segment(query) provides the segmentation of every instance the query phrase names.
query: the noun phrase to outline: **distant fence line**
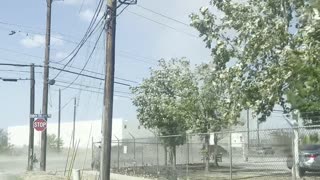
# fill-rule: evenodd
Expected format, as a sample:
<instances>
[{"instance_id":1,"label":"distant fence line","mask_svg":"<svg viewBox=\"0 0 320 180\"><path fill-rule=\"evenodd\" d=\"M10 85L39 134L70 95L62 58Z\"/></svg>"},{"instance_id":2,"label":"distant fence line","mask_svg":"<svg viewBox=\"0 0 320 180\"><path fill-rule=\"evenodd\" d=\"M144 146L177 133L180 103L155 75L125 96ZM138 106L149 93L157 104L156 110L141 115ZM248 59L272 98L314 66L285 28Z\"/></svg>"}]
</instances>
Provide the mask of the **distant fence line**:
<instances>
[{"instance_id":1,"label":"distant fence line","mask_svg":"<svg viewBox=\"0 0 320 180\"><path fill-rule=\"evenodd\" d=\"M158 136L142 138L130 138L115 140L112 141L112 156L111 160L113 171L141 176L170 178L167 174L171 174L170 176L190 179L223 178L221 179L244 178L260 179L256 177L276 178L281 177L291 178L297 175L288 168L288 155L299 156L294 151L296 143L299 145L307 143L319 143L317 142L307 142L311 136L316 137L320 140L320 125L316 126L308 126L289 128L280 128L253 130L248 131L242 130L228 130L219 132L205 133L187 133L182 135L162 136ZM183 137L184 141L179 143L183 145L176 144L176 166L171 165L172 161L170 150L164 148L169 145L163 143L169 141L174 142L178 137ZM97 146L92 147L96 147L93 151L94 162L98 161L100 152ZM209 171L205 173L205 162L209 157ZM217 145L212 141L213 133L219 138ZM210 142L205 140L205 136L210 137ZM219 157L219 162L215 162L215 157ZM295 140L298 135L298 141ZM299 131L299 134L294 133ZM249 138L246 137L249 133Z\"/></svg>"}]
</instances>

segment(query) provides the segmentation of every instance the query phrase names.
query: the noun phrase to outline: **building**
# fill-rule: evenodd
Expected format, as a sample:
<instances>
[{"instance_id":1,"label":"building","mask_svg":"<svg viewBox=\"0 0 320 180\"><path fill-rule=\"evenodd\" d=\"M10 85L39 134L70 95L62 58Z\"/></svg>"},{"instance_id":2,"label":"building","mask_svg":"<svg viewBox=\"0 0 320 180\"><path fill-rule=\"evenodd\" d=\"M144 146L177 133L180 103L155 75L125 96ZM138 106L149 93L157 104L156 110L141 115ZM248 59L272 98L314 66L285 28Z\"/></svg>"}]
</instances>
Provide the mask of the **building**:
<instances>
[{"instance_id":1,"label":"building","mask_svg":"<svg viewBox=\"0 0 320 180\"><path fill-rule=\"evenodd\" d=\"M136 138L140 138L153 137L154 135L148 130L139 125L139 121L131 121L120 119L113 119L112 136L112 140L121 139L131 139L132 137ZM75 125L75 141L80 140L79 145L80 148L86 148L89 142L90 145L92 140L96 142L101 141L101 120L89 120L85 121L77 121ZM8 128L9 143L16 147L20 147L27 146L29 142L29 125L23 125L21 126L13 126ZM73 122L63 122L60 126L60 136L63 142L63 147L67 148L69 145L72 138L73 126ZM47 134L55 134L57 137L58 131L58 124L49 122L47 126ZM41 137L41 132L35 131L34 139L34 143L36 147L40 147Z\"/></svg>"}]
</instances>

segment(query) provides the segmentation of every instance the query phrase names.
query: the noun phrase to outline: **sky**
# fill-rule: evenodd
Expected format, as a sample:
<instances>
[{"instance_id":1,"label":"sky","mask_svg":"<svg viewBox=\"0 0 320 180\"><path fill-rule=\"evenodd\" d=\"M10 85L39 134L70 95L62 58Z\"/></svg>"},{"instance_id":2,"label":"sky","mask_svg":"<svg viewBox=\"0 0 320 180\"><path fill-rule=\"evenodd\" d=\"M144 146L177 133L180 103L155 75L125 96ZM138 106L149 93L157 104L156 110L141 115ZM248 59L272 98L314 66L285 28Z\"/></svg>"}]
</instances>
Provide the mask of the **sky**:
<instances>
[{"instance_id":1,"label":"sky","mask_svg":"<svg viewBox=\"0 0 320 180\"><path fill-rule=\"evenodd\" d=\"M155 14L140 7L144 7L180 21L186 24L190 24L189 13L198 12L201 6L208 5L209 0L191 0L187 1L181 0L138 0L138 6L133 5L128 7L117 19L116 48L116 65L115 76L130 81L124 81L116 78L116 81L129 84L135 86L150 74L150 67L156 67L157 61L162 58L166 59L186 57L194 64L210 61L210 50L206 49L204 44L195 29ZM41 65L44 61L44 43L46 19L46 0L34 0L24 1L12 0L0 3L0 63L9 63L33 64ZM73 50L86 31L99 0L66 0L62 1L54 1L52 5L52 28L50 66L62 67L54 62L61 60ZM59 87L59 85L67 85L75 79L75 75L61 73L56 80L56 85L49 86L49 113L52 117L49 121L56 122L58 115L58 89L62 88L62 121L72 121L74 105L73 98L77 98L77 121L101 119L102 113L102 94L87 92L83 90ZM28 123L29 111L29 103L30 81L26 80L15 82L6 82L0 81L0 111L1 115L0 128L5 128L9 126L24 125ZM114 96L114 118L119 118L136 121L135 108L129 98ZM94 53L85 69L104 74L105 48L105 38L103 34ZM94 45L99 33L97 31L83 47L72 63L72 66L79 68L83 67ZM0 78L29 78L29 68L23 68L0 66ZM41 111L43 80L43 68L36 68L36 100L35 109L37 114ZM71 87L103 92L98 89L91 89L84 86L93 86L97 88L103 88L103 81L83 77L79 77ZM115 84L115 95L130 96L130 89L126 86ZM58 71L50 70L50 78L54 78ZM98 77L103 76L85 72L84 73ZM66 69L79 72L81 70L70 68ZM13 30L16 34L10 35Z\"/></svg>"},{"instance_id":2,"label":"sky","mask_svg":"<svg viewBox=\"0 0 320 180\"><path fill-rule=\"evenodd\" d=\"M136 86L145 78L149 76L150 68L155 68L158 60L162 58L166 59L186 57L193 65L211 61L210 50L206 48L197 31L191 27L184 24L190 24L189 14L198 12L202 6L208 6L210 0L138 0L138 5L132 5L127 8L117 18L116 49L116 67L115 74L117 82L127 83L132 86ZM44 61L44 43L46 19L46 0L31 0L27 1L15 0L0 3L0 63L7 63L35 64L42 65ZM53 116L48 121L57 123L58 115L58 89L62 89L62 122L69 122L73 120L74 99L77 99L76 121L101 119L103 97L101 93L86 92L87 90L102 92L103 85L103 81L62 73L56 79L56 84L49 87L49 101L48 112ZM65 57L74 49L85 33L99 0L69 0L57 1L52 3L52 29L50 61L50 66L61 67L57 62ZM5 128L9 126L24 125L28 124L29 118L29 105L30 81L6 82L0 81L0 111L1 115L0 128ZM130 89L126 86L115 84L114 111L113 117L130 121L137 121L135 109L130 99ZM98 73L104 73L105 51L105 38L103 34L92 57L85 69ZM71 64L74 67L82 69L98 37L99 33L95 33L82 48ZM29 68L21 68L0 66L0 78L29 78ZM41 112L43 81L43 68L36 68L36 97L35 108L37 114ZM273 127L286 126L286 123L278 113L269 120L269 125L263 124L263 127ZM75 79L75 83L69 88L65 89L59 86L66 86ZM50 69L50 78L55 77L58 72ZM101 78L103 76L85 71L84 73ZM176 20L174 21L159 15L159 13ZM81 70L68 67L67 69L78 72ZM150 9L156 13L151 12L143 8ZM96 88L89 88L85 86L92 86ZM16 34L10 35L13 30ZM124 5L118 11L120 12ZM72 88L81 88L82 90ZM130 80L125 81L120 79Z\"/></svg>"}]
</instances>

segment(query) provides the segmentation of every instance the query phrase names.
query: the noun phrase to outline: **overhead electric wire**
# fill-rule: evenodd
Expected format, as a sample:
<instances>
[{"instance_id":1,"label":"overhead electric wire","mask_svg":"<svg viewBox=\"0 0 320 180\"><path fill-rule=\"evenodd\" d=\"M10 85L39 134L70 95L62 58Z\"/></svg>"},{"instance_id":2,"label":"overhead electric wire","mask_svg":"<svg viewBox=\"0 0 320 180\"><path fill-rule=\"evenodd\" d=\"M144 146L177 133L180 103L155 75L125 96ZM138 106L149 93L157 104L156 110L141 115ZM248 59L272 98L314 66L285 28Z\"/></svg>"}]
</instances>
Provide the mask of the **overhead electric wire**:
<instances>
[{"instance_id":1,"label":"overhead electric wire","mask_svg":"<svg viewBox=\"0 0 320 180\"><path fill-rule=\"evenodd\" d=\"M29 67L32 65L28 64L30 65L26 64L20 64L6 63L0 63L0 66L7 66L22 67ZM41 67L43 66L37 65L33 65L36 67Z\"/></svg>"},{"instance_id":2,"label":"overhead electric wire","mask_svg":"<svg viewBox=\"0 0 320 180\"><path fill-rule=\"evenodd\" d=\"M81 13L85 0L82 0L81 5L79 11L79 15Z\"/></svg>"},{"instance_id":3,"label":"overhead electric wire","mask_svg":"<svg viewBox=\"0 0 320 180\"><path fill-rule=\"evenodd\" d=\"M103 0L99 0L99 2L94 14L91 20L86 32L85 33L83 37L76 47L72 50L70 54L61 60L57 62L61 62L65 60L69 57L75 52L79 52L79 51L83 45L91 35L92 31L93 32L92 28L94 25L98 17L100 12L101 12L101 9L103 4ZM101 17L100 21L102 19ZM96 23L99 24L99 23L100 22ZM96 27L95 25L95 27L94 30Z\"/></svg>"},{"instance_id":4,"label":"overhead electric wire","mask_svg":"<svg viewBox=\"0 0 320 180\"><path fill-rule=\"evenodd\" d=\"M81 84L77 83L73 83L72 85L78 86L86 88L90 88L99 90L103 90L103 88L99 87L97 87L90 85ZM122 94L126 94L131 95L131 94L130 92L126 92L122 91L114 90L114 92ZM66 84L70 84L70 82L65 81L61 80L57 80L55 81L61 83Z\"/></svg>"},{"instance_id":5,"label":"overhead electric wire","mask_svg":"<svg viewBox=\"0 0 320 180\"><path fill-rule=\"evenodd\" d=\"M124 11L127 7L128 9L128 6L131 4L127 4L117 15L117 17L121 15Z\"/></svg>"},{"instance_id":6,"label":"overhead electric wire","mask_svg":"<svg viewBox=\"0 0 320 180\"><path fill-rule=\"evenodd\" d=\"M43 57L31 55L31 54L21 52L9 49L3 48L0 47L0 50L9 52L17 54L21 54L22 55L31 57L41 59L43 59Z\"/></svg>"},{"instance_id":7,"label":"overhead electric wire","mask_svg":"<svg viewBox=\"0 0 320 180\"><path fill-rule=\"evenodd\" d=\"M191 26L186 23L181 21L168 16L155 11L151 9L145 7L138 4L136 6L152 13L156 14L165 18L173 21L177 23L181 24L185 26L189 27Z\"/></svg>"},{"instance_id":8,"label":"overhead electric wire","mask_svg":"<svg viewBox=\"0 0 320 180\"><path fill-rule=\"evenodd\" d=\"M67 72L73 74L82 76L98 80L103 80L104 82L104 78L101 78L89 75L76 72L68 70L66 70L59 68L51 66L49 68L61 71ZM116 81L113 83L126 86L130 87L132 85L124 83L120 82L116 82Z\"/></svg>"},{"instance_id":9,"label":"overhead electric wire","mask_svg":"<svg viewBox=\"0 0 320 180\"><path fill-rule=\"evenodd\" d=\"M91 20L90 24L83 38L79 44L76 47L70 54L60 61L57 62L61 62L65 60L69 57L71 56L71 57L66 64L65 63L62 69L65 69L73 60L77 55L80 50L85 43L95 31L99 25L101 21L105 19L106 14L103 15L95 26L94 25L101 11L102 6L103 4L103 0L100 0L94 15ZM62 72L63 71L59 71L55 77L52 79L56 79ZM92 28L93 26L93 30Z\"/></svg>"},{"instance_id":10,"label":"overhead electric wire","mask_svg":"<svg viewBox=\"0 0 320 180\"><path fill-rule=\"evenodd\" d=\"M86 61L85 65L83 67L80 72L80 74L82 73L91 59L93 54L95 51L97 45L100 39L102 34L104 31L105 22L104 24L103 22L103 26L101 31L92 50L87 60ZM78 79L80 75L77 75L75 79L67 86L68 87L63 89L63 90L67 89L69 87Z\"/></svg>"},{"instance_id":11,"label":"overhead electric wire","mask_svg":"<svg viewBox=\"0 0 320 180\"><path fill-rule=\"evenodd\" d=\"M68 61L67 63L63 65L63 69L65 69L73 60L76 56L77 54L80 50L83 45L83 43L80 47L73 55ZM61 72L59 72L55 77L54 79L58 77L59 76ZM94 31L92 31L89 36L91 36L93 32ZM57 62L59 63L62 61ZM103 18L104 17L100 18L103 19ZM94 30L95 32L95 29Z\"/></svg>"},{"instance_id":12,"label":"overhead electric wire","mask_svg":"<svg viewBox=\"0 0 320 180\"><path fill-rule=\"evenodd\" d=\"M0 80L6 81L7 80L18 80L16 81L25 80L32 80L28 78L10 78L0 77Z\"/></svg>"},{"instance_id":13,"label":"overhead electric wire","mask_svg":"<svg viewBox=\"0 0 320 180\"><path fill-rule=\"evenodd\" d=\"M139 56L139 57L153 61L156 59L141 56L124 50L120 50L120 53L124 53L134 55L131 57L135 57ZM68 42L75 44L79 44L80 42L59 37L55 37L55 38ZM43 35L46 33L38 32L29 32L21 30L16 30L18 31L27 33L32 34L38 34ZM36 56L28 54L24 54L24 55L34 57L43 59L43 57ZM15 51L7 49L3 49L7 51L13 51L11 52L22 54L22 53ZM98 47L96 48L103 51L106 49ZM72 39L74 38L69 35L63 35L67 37L68 37L68 36L72 38ZM56 62L51 60L51 63L58 63ZM88 40L87 40L87 42L92 42ZM21 25L22 27L24 26L22 25ZM60 32L59 34L61 34ZM52 37L54 37L53 35Z\"/></svg>"},{"instance_id":14,"label":"overhead electric wire","mask_svg":"<svg viewBox=\"0 0 320 180\"><path fill-rule=\"evenodd\" d=\"M183 31L180 30L164 23L160 22L145 16L132 11L127 10L129 11L127 12L131 12L130 13L145 19L155 23L171 29L181 33L185 33L183 34L187 35L191 37L194 37L199 38L199 37L193 34Z\"/></svg>"},{"instance_id":15,"label":"overhead electric wire","mask_svg":"<svg viewBox=\"0 0 320 180\"><path fill-rule=\"evenodd\" d=\"M144 60L138 59L134 57L131 57L127 55L121 55L122 57L132 60L134 60L142 62L153 65L156 65L156 62L152 62Z\"/></svg>"},{"instance_id":16,"label":"overhead electric wire","mask_svg":"<svg viewBox=\"0 0 320 180\"><path fill-rule=\"evenodd\" d=\"M41 28L37 27L37 28L25 25L11 23L0 20L0 24L12 26L21 27L29 29L43 29L41 30L45 31L45 28Z\"/></svg>"},{"instance_id":17,"label":"overhead electric wire","mask_svg":"<svg viewBox=\"0 0 320 180\"><path fill-rule=\"evenodd\" d=\"M69 99L69 101L62 106L61 109L62 110L71 102L73 101L71 100L75 99L73 97Z\"/></svg>"},{"instance_id":18,"label":"overhead electric wire","mask_svg":"<svg viewBox=\"0 0 320 180\"><path fill-rule=\"evenodd\" d=\"M30 73L30 71L14 70L9 69L11 70L6 70L0 69L1 72L10 72L23 73ZM37 74L42 74L42 72L33 72Z\"/></svg>"},{"instance_id":19,"label":"overhead electric wire","mask_svg":"<svg viewBox=\"0 0 320 180\"><path fill-rule=\"evenodd\" d=\"M22 54L28 56L33 56L31 57L42 59L41 57L30 55L31 54L19 53L19 52L8 49L5 49L5 52L6 51L12 52L18 54ZM83 71L103 76L106 74L96 72L92 70L84 69ZM117 77L114 78L120 80L134 83L139 84L139 82L123 78ZM67 67L79 70L81 70L81 68L69 65ZM63 66L64 65L63 63L59 63L51 61L53 62L50 63L59 65ZM12 59L3 59L8 61L13 61ZM28 65L22 64L26 66L31 66L29 65ZM0 50L4 50L1 47ZM4 63L0 63L1 66ZM16 61L16 62L21 63L21 62ZM0 58L1 59L2 59L4 58ZM9 63L8 64L9 66Z\"/></svg>"},{"instance_id":20,"label":"overhead electric wire","mask_svg":"<svg viewBox=\"0 0 320 180\"><path fill-rule=\"evenodd\" d=\"M69 87L69 89L80 90L94 93L103 94L105 93L102 92L89 90L81 88ZM126 98L128 99L131 99L131 97L127 96L118 95L115 95L113 96ZM67 86L57 84L57 85L54 86L61 87L65 88Z\"/></svg>"},{"instance_id":21,"label":"overhead electric wire","mask_svg":"<svg viewBox=\"0 0 320 180\"><path fill-rule=\"evenodd\" d=\"M98 80L103 80L104 82L104 78L101 78L85 74L72 71L59 68L53 66L49 66L50 69L54 69L55 70L67 72L72 74L79 75L81 76L90 78ZM0 63L0 67L2 65L6 66L23 67L30 67L31 65L24 64L20 64L4 63ZM114 83L117 84L126 86L130 87L131 85L129 84L115 81ZM39 65L33 65L36 67L43 67L45 66Z\"/></svg>"},{"instance_id":22,"label":"overhead electric wire","mask_svg":"<svg viewBox=\"0 0 320 180\"><path fill-rule=\"evenodd\" d=\"M65 63L63 69L67 67L73 60L77 55L80 50L83 46L85 42L86 41L84 41L75 52L72 56L68 61L66 64ZM104 20L104 16L99 20L99 24L96 24L95 28L91 31L87 38L89 38L93 33L96 29L100 23L103 18ZM67 59L65 58L60 61L57 62L60 63L65 60ZM69 55L73 54L71 53L66 57L69 57ZM56 75L59 76L59 74Z\"/></svg>"},{"instance_id":23,"label":"overhead electric wire","mask_svg":"<svg viewBox=\"0 0 320 180\"><path fill-rule=\"evenodd\" d=\"M116 56L124 57L128 59L129 57L132 60L134 60L150 64L154 64L157 62L151 62L154 61L158 61L155 59L146 57L135 54L134 53L122 50L121 50L118 52L123 54L116 54ZM33 57L39 59L44 59L43 57L31 55L32 54L22 53L14 50L3 48L0 47L0 51L1 50L17 54L20 54L26 56ZM65 65L62 63L60 63L51 58L50 63L62 65ZM73 43L75 44L79 44L77 42L73 41L68 41ZM104 49L97 47L97 49L103 51L106 49ZM147 59L147 61L145 60L141 60L136 57L144 58L142 59ZM67 67L72 67L72 66L68 64ZM61 37L61 39L65 41L65 39L62 39ZM91 41L86 41L89 42Z\"/></svg>"}]
</instances>

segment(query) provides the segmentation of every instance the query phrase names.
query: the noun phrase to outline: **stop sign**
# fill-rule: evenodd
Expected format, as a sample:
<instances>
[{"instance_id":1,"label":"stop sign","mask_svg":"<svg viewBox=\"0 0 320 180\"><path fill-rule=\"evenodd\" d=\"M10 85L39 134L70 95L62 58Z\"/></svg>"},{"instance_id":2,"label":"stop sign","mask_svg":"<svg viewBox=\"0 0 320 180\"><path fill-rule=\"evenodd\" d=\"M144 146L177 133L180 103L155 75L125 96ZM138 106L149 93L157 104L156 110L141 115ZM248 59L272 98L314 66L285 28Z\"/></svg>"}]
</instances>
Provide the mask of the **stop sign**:
<instances>
[{"instance_id":1,"label":"stop sign","mask_svg":"<svg viewBox=\"0 0 320 180\"><path fill-rule=\"evenodd\" d=\"M44 119L39 118L41 119L37 119L33 122L33 126L35 130L40 131L44 131L47 127L47 121Z\"/></svg>"}]
</instances>

